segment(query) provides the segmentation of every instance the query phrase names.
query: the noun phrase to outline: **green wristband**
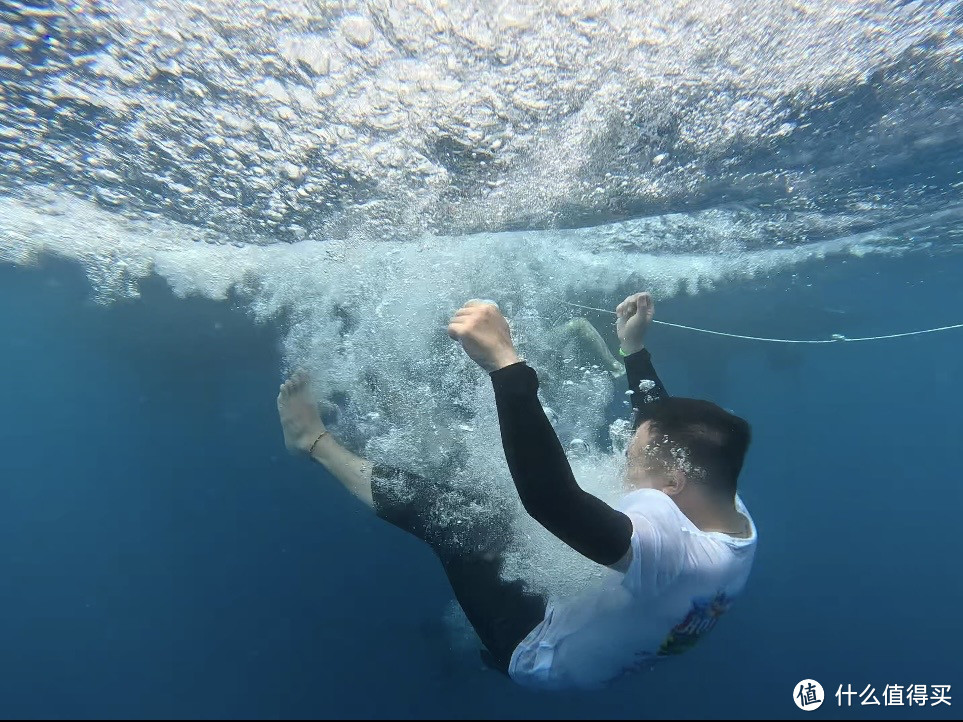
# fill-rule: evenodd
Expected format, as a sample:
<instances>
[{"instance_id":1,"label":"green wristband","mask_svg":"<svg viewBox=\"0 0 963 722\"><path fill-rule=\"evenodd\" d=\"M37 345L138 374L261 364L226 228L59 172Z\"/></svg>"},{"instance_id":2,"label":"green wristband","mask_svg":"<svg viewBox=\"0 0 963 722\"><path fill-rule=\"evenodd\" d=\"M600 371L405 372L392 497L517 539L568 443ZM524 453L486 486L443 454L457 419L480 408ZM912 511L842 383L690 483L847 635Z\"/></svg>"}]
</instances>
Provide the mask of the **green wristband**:
<instances>
[{"instance_id":1,"label":"green wristband","mask_svg":"<svg viewBox=\"0 0 963 722\"><path fill-rule=\"evenodd\" d=\"M623 351L621 347L619 347L619 352L620 356L625 357L628 355Z\"/></svg>"}]
</instances>

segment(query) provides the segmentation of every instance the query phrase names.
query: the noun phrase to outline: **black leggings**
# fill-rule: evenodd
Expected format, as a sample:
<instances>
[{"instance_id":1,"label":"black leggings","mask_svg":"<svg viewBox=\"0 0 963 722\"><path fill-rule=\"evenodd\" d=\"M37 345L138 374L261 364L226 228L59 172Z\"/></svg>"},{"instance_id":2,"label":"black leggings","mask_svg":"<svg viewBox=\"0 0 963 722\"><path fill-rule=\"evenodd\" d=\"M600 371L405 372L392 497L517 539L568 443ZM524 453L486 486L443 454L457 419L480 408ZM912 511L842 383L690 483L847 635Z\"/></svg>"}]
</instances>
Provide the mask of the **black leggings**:
<instances>
[{"instance_id":1,"label":"black leggings","mask_svg":"<svg viewBox=\"0 0 963 722\"><path fill-rule=\"evenodd\" d=\"M373 470L371 484L375 512L378 516L429 544L440 559L456 598L487 650L481 655L489 665L507 674L513 650L543 619L546 607L545 597L525 589L522 581L504 581L500 575L506 549L510 540L510 519L507 511L486 519L462 519L459 525L451 517L452 504L471 504L470 491L431 481L411 473L376 465Z\"/></svg>"}]
</instances>

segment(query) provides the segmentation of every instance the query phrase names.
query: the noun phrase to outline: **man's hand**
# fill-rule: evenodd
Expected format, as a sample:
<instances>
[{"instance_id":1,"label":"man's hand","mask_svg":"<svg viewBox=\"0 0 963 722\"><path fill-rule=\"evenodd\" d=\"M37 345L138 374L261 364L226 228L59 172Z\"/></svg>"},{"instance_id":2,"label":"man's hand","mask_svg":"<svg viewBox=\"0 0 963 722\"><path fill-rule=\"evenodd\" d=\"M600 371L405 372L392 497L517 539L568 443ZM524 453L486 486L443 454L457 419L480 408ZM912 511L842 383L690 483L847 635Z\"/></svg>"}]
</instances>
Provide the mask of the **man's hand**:
<instances>
[{"instance_id":1,"label":"man's hand","mask_svg":"<svg viewBox=\"0 0 963 722\"><path fill-rule=\"evenodd\" d=\"M476 300L470 300L456 312L448 327L448 333L451 338L460 342L466 353L488 373L520 361L514 347L507 322L495 304Z\"/></svg>"},{"instance_id":2,"label":"man's hand","mask_svg":"<svg viewBox=\"0 0 963 722\"><path fill-rule=\"evenodd\" d=\"M647 292L630 295L616 307L617 322L616 327L621 349L625 355L630 355L644 348L643 340L645 333L651 322L654 314L654 305L651 295Z\"/></svg>"}]
</instances>

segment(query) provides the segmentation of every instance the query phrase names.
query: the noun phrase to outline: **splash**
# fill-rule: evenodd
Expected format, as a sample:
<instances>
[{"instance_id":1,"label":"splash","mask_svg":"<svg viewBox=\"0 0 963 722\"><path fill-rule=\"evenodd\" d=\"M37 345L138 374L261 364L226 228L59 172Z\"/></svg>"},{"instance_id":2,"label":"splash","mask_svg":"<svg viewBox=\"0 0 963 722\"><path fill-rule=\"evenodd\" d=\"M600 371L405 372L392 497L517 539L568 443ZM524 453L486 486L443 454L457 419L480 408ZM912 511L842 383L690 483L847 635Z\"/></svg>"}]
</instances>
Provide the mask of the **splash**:
<instances>
[{"instance_id":1,"label":"splash","mask_svg":"<svg viewBox=\"0 0 963 722\"><path fill-rule=\"evenodd\" d=\"M223 0L77 0L70 2L6 2L0 31L0 157L10 191L29 182L51 184L127 215L162 214L249 244L261 240L404 239L497 230L584 226L645 215L717 209L726 203L748 207L740 238L756 244L800 243L857 232L894 220L914 205L930 211L951 193L963 124L958 3L715 1L626 3L603 1L453 3L419 0L227 2ZM704 240L681 233L670 219L643 239L621 238L626 244L665 236L689 251ZM918 173L921 158L935 165L936 173Z\"/></svg>"}]
</instances>

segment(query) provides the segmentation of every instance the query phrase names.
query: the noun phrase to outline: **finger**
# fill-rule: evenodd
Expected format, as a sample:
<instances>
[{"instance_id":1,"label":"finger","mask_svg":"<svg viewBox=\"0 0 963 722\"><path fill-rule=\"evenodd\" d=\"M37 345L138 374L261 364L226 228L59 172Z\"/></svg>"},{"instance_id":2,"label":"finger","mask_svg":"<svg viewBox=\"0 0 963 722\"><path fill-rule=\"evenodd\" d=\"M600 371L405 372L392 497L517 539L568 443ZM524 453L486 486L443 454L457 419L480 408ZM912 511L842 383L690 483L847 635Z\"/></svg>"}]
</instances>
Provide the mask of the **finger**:
<instances>
[{"instance_id":1,"label":"finger","mask_svg":"<svg viewBox=\"0 0 963 722\"><path fill-rule=\"evenodd\" d=\"M490 299L471 299L464 305L469 306L492 306L499 310L498 303Z\"/></svg>"}]
</instances>

